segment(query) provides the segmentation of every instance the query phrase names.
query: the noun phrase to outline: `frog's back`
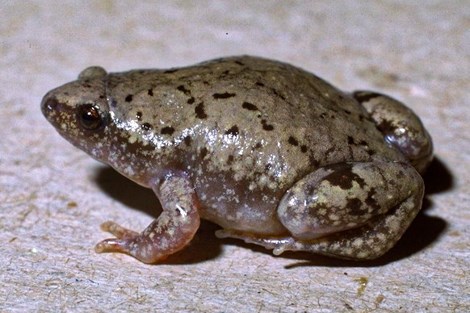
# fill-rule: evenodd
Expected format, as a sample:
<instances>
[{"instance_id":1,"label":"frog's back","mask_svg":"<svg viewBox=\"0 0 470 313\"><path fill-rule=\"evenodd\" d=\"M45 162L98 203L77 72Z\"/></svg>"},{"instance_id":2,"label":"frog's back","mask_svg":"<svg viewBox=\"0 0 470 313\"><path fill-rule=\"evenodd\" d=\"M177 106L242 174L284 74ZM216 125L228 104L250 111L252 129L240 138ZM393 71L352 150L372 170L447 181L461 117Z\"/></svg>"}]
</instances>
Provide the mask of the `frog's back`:
<instances>
[{"instance_id":1,"label":"frog's back","mask_svg":"<svg viewBox=\"0 0 470 313\"><path fill-rule=\"evenodd\" d=\"M217 173L228 172L238 178L275 188L286 187L301 176L323 165L348 161L367 161L378 152L386 157L396 157L396 151L384 147L383 138L365 111L354 99L312 74L287 64L259 58L245 56L214 60L190 67L166 70L145 70L109 75L108 88L115 103L121 103L116 114L126 121L138 116L137 123L152 131L160 144L166 141L179 144L180 148L188 150L188 155L198 155L197 161L204 161L205 171Z\"/></svg>"}]
</instances>

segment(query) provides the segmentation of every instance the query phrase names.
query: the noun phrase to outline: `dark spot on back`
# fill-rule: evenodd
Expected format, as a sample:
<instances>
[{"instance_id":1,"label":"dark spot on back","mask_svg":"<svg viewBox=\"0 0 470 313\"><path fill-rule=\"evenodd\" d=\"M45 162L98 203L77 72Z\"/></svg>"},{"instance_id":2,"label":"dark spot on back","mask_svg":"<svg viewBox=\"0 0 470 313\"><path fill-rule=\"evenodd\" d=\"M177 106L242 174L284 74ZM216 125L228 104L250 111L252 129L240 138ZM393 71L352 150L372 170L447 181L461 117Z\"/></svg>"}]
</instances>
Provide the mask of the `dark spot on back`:
<instances>
[{"instance_id":1,"label":"dark spot on back","mask_svg":"<svg viewBox=\"0 0 470 313\"><path fill-rule=\"evenodd\" d=\"M111 105L110 103L111 107L116 107L117 105L117 101L114 99L112 99L111 101Z\"/></svg>"},{"instance_id":2,"label":"dark spot on back","mask_svg":"<svg viewBox=\"0 0 470 313\"><path fill-rule=\"evenodd\" d=\"M261 142L257 142L255 146L254 145L254 149L258 149L262 147L262 143Z\"/></svg>"},{"instance_id":3,"label":"dark spot on back","mask_svg":"<svg viewBox=\"0 0 470 313\"><path fill-rule=\"evenodd\" d=\"M235 93L231 93L226 92L222 93L214 93L213 96L214 99L225 99L233 97L237 96L236 95Z\"/></svg>"},{"instance_id":4,"label":"dark spot on back","mask_svg":"<svg viewBox=\"0 0 470 313\"><path fill-rule=\"evenodd\" d=\"M190 95L191 91L190 93L190 90L186 89L187 88L183 85L181 85L177 87L177 91L178 90L182 92L186 95Z\"/></svg>"},{"instance_id":5,"label":"dark spot on back","mask_svg":"<svg viewBox=\"0 0 470 313\"><path fill-rule=\"evenodd\" d=\"M327 115L327 114L328 113L324 112L320 114L320 118L324 119Z\"/></svg>"},{"instance_id":6,"label":"dark spot on back","mask_svg":"<svg viewBox=\"0 0 470 313\"><path fill-rule=\"evenodd\" d=\"M207 115L204 110L204 102L200 102L195 108L196 117L200 119L204 119L207 118Z\"/></svg>"},{"instance_id":7,"label":"dark spot on back","mask_svg":"<svg viewBox=\"0 0 470 313\"><path fill-rule=\"evenodd\" d=\"M151 89L148 90L148 95L151 96L155 95L153 94L153 90Z\"/></svg>"},{"instance_id":8,"label":"dark spot on back","mask_svg":"<svg viewBox=\"0 0 470 313\"><path fill-rule=\"evenodd\" d=\"M298 146L299 144L299 142L292 136L291 135L288 139L289 144L293 145L294 146Z\"/></svg>"},{"instance_id":9,"label":"dark spot on back","mask_svg":"<svg viewBox=\"0 0 470 313\"><path fill-rule=\"evenodd\" d=\"M193 104L195 102L195 98L193 97L192 97L188 99L187 102L189 104Z\"/></svg>"},{"instance_id":10,"label":"dark spot on back","mask_svg":"<svg viewBox=\"0 0 470 313\"><path fill-rule=\"evenodd\" d=\"M301 151L302 153L306 153L308 151L308 147L306 145L302 145L301 147Z\"/></svg>"},{"instance_id":11,"label":"dark spot on back","mask_svg":"<svg viewBox=\"0 0 470 313\"><path fill-rule=\"evenodd\" d=\"M354 144L354 140L351 136L347 136L348 144L350 145Z\"/></svg>"},{"instance_id":12,"label":"dark spot on back","mask_svg":"<svg viewBox=\"0 0 470 313\"><path fill-rule=\"evenodd\" d=\"M142 119L142 112L138 111L136 114L136 117L138 121L141 121Z\"/></svg>"},{"instance_id":13,"label":"dark spot on back","mask_svg":"<svg viewBox=\"0 0 470 313\"><path fill-rule=\"evenodd\" d=\"M144 123L141 125L141 129L145 131L151 130L152 129L152 125L148 123Z\"/></svg>"},{"instance_id":14,"label":"dark spot on back","mask_svg":"<svg viewBox=\"0 0 470 313\"><path fill-rule=\"evenodd\" d=\"M161 129L161 134L164 135L172 135L174 133L175 129L173 127L167 126Z\"/></svg>"},{"instance_id":15,"label":"dark spot on back","mask_svg":"<svg viewBox=\"0 0 470 313\"><path fill-rule=\"evenodd\" d=\"M256 82L255 84L258 86L264 87L265 85L261 82Z\"/></svg>"},{"instance_id":16,"label":"dark spot on back","mask_svg":"<svg viewBox=\"0 0 470 313\"><path fill-rule=\"evenodd\" d=\"M192 146L191 145L192 140L190 136L189 135L183 138L184 143L188 146Z\"/></svg>"},{"instance_id":17,"label":"dark spot on back","mask_svg":"<svg viewBox=\"0 0 470 313\"><path fill-rule=\"evenodd\" d=\"M227 159L227 164L230 165L232 164L234 160L234 156L233 155L229 155Z\"/></svg>"},{"instance_id":18,"label":"dark spot on back","mask_svg":"<svg viewBox=\"0 0 470 313\"><path fill-rule=\"evenodd\" d=\"M264 119L261 120L261 121L263 129L267 131L272 131L274 128L274 126L270 124L267 124L267 121Z\"/></svg>"},{"instance_id":19,"label":"dark spot on back","mask_svg":"<svg viewBox=\"0 0 470 313\"><path fill-rule=\"evenodd\" d=\"M350 115L352 112L348 110L344 109L343 111L347 114Z\"/></svg>"},{"instance_id":20,"label":"dark spot on back","mask_svg":"<svg viewBox=\"0 0 470 313\"><path fill-rule=\"evenodd\" d=\"M134 95L130 94L126 96L125 99L126 102L132 102L133 98L133 96Z\"/></svg>"},{"instance_id":21,"label":"dark spot on back","mask_svg":"<svg viewBox=\"0 0 470 313\"><path fill-rule=\"evenodd\" d=\"M203 159L204 159L204 158L208 153L208 149L206 147L202 147L204 148L201 148L200 153L200 158Z\"/></svg>"},{"instance_id":22,"label":"dark spot on back","mask_svg":"<svg viewBox=\"0 0 470 313\"><path fill-rule=\"evenodd\" d=\"M179 70L177 69L168 69L170 70L165 70L163 73L167 74L176 72Z\"/></svg>"},{"instance_id":23,"label":"dark spot on back","mask_svg":"<svg viewBox=\"0 0 470 313\"><path fill-rule=\"evenodd\" d=\"M238 136L239 132L238 126L236 125L233 126L224 133L227 135Z\"/></svg>"},{"instance_id":24,"label":"dark spot on back","mask_svg":"<svg viewBox=\"0 0 470 313\"><path fill-rule=\"evenodd\" d=\"M240 61L234 61L234 63L240 65L240 66L244 66L245 64Z\"/></svg>"},{"instance_id":25,"label":"dark spot on back","mask_svg":"<svg viewBox=\"0 0 470 313\"><path fill-rule=\"evenodd\" d=\"M243 108L249 110L254 111L258 110L257 106L251 103L247 102L243 102L242 107Z\"/></svg>"}]
</instances>

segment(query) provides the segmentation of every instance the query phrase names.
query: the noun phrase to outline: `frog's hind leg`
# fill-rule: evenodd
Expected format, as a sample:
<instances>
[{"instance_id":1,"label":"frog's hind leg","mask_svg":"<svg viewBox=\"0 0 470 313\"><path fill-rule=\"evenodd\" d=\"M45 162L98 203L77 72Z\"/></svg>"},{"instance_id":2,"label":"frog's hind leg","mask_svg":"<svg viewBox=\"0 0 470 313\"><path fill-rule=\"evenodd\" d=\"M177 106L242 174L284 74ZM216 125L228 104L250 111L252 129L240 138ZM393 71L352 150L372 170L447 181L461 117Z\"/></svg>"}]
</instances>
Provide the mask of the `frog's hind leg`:
<instances>
[{"instance_id":1,"label":"frog's hind leg","mask_svg":"<svg viewBox=\"0 0 470 313\"><path fill-rule=\"evenodd\" d=\"M423 195L423 182L421 177L411 165L394 162L375 162L340 163L321 168L303 178L287 191L278 207L278 216L281 222L290 232L295 239L276 246L278 252L285 250L304 250L349 259L374 259L384 254L398 241L420 209Z\"/></svg>"},{"instance_id":2,"label":"frog's hind leg","mask_svg":"<svg viewBox=\"0 0 470 313\"><path fill-rule=\"evenodd\" d=\"M120 252L128 254L136 258L145 263L154 263L163 259L185 247L191 240L199 227L200 221L199 215L197 211L197 201L195 193L189 181L184 175L180 176L174 175L162 181L157 181L152 187L159 198L163 207L163 211L160 216L147 227L141 234L124 228L113 222L107 222L102 225L102 229L111 233L117 237L105 240L97 244L95 248L96 252Z\"/></svg>"},{"instance_id":3,"label":"frog's hind leg","mask_svg":"<svg viewBox=\"0 0 470 313\"><path fill-rule=\"evenodd\" d=\"M423 173L431 161L433 156L433 150L431 137L416 114L401 102L386 95L370 91L355 91L352 95L367 111L376 124L378 129L383 133L385 141L395 146L410 162L415 167L418 172Z\"/></svg>"}]
</instances>

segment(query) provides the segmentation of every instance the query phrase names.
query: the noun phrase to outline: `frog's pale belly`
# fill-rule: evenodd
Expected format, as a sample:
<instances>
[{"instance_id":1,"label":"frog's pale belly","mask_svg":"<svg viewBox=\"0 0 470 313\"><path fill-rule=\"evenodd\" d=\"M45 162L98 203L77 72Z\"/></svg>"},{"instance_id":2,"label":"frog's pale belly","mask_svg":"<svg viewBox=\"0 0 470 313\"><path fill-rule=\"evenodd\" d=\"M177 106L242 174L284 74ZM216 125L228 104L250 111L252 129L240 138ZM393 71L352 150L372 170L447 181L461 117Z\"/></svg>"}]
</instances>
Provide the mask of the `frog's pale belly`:
<instances>
[{"instance_id":1,"label":"frog's pale belly","mask_svg":"<svg viewBox=\"0 0 470 313\"><path fill-rule=\"evenodd\" d=\"M272 191L264 190L249 190L249 182L243 181L235 181L232 177L220 175L216 179L218 183L214 181L210 184L211 179L195 179L195 188L199 198L201 217L211 221L221 226L226 229L232 229L249 233L259 233L269 235L284 235L288 232L280 222L277 216L277 207L284 192L283 190Z\"/></svg>"},{"instance_id":2,"label":"frog's pale belly","mask_svg":"<svg viewBox=\"0 0 470 313\"><path fill-rule=\"evenodd\" d=\"M220 236L238 238L273 249L276 254L286 250L304 250L343 258L362 259L376 258L390 249L401 236L421 207L423 184L420 174L432 159L432 144L429 135L416 115L400 102L381 94L364 91L346 94L314 75L288 64L255 57L243 56L215 60L184 68L165 70L139 70L109 74L101 67L92 67L83 71L77 80L48 92L41 104L44 115L67 140L141 185L152 188L162 204L163 212L143 233L130 231L112 222L103 223L102 228L117 237L103 241L95 247L98 252L114 251L127 253L144 262L151 263L161 260L186 246L197 231L201 217L223 226Z\"/></svg>"}]
</instances>

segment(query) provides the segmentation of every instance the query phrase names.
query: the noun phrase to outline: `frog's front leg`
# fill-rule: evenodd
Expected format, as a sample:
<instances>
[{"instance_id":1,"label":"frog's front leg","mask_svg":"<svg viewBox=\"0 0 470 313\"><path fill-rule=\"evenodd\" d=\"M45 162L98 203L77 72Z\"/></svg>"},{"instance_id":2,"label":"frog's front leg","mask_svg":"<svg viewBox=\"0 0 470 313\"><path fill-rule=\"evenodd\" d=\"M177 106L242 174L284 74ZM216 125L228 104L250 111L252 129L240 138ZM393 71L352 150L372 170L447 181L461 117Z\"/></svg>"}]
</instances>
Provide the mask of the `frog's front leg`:
<instances>
[{"instance_id":1,"label":"frog's front leg","mask_svg":"<svg viewBox=\"0 0 470 313\"><path fill-rule=\"evenodd\" d=\"M97 244L95 248L96 252L122 252L130 255L145 263L154 263L167 257L183 248L190 242L200 225L200 218L197 209L197 198L192 185L186 175L182 174L176 174L172 175L167 175L165 179L152 181L152 188L162 204L163 210L159 217L148 226L141 234L124 228L113 222L107 222L102 225L102 229L111 233L118 238L107 239Z\"/></svg>"},{"instance_id":2,"label":"frog's front leg","mask_svg":"<svg viewBox=\"0 0 470 313\"><path fill-rule=\"evenodd\" d=\"M420 173L423 173L431 161L433 156L433 149L431 137L424 127L418 116L410 109L401 102L386 95L370 91L354 91L353 96L367 111L376 124L378 129L383 133L385 141L396 147Z\"/></svg>"},{"instance_id":3,"label":"frog's front leg","mask_svg":"<svg viewBox=\"0 0 470 313\"><path fill-rule=\"evenodd\" d=\"M285 250L305 250L350 259L374 259L385 253L398 241L420 209L424 190L422 178L412 166L404 163L380 161L367 162L341 163L328 166L319 169L303 178L287 191L278 207L278 216L281 222L289 231L295 240L286 242L276 247L278 252Z\"/></svg>"}]
</instances>

